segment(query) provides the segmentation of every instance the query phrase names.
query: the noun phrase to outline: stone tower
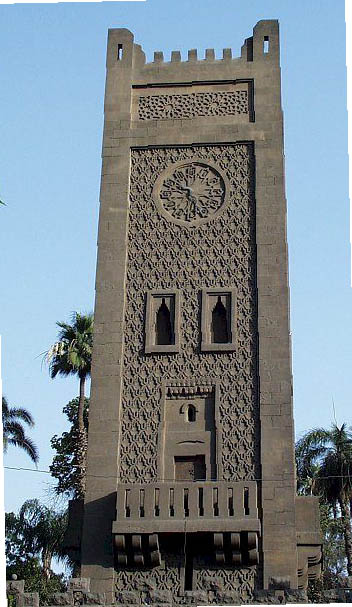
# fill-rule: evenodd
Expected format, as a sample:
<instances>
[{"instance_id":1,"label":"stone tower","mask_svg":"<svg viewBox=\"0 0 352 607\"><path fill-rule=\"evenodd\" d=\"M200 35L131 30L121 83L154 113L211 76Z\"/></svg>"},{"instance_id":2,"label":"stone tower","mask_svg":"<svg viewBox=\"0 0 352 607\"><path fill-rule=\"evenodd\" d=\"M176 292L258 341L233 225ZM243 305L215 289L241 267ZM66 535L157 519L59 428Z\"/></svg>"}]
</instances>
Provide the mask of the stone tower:
<instances>
[{"instance_id":1,"label":"stone tower","mask_svg":"<svg viewBox=\"0 0 352 607\"><path fill-rule=\"evenodd\" d=\"M154 53L154 61L146 64L144 53L128 29L109 30L96 294L95 327L88 456L88 472L81 547L82 575L90 578L93 591L106 592L110 602L131 603L206 604L253 600L256 592L293 592L319 571L320 551L315 499L295 498L294 452L283 144L283 124L280 90L279 34L277 21L260 21L244 44L239 58L232 58L231 50L226 48L220 61L209 48L202 59L191 49L185 62L175 50L167 63L160 52Z\"/></svg>"}]
</instances>

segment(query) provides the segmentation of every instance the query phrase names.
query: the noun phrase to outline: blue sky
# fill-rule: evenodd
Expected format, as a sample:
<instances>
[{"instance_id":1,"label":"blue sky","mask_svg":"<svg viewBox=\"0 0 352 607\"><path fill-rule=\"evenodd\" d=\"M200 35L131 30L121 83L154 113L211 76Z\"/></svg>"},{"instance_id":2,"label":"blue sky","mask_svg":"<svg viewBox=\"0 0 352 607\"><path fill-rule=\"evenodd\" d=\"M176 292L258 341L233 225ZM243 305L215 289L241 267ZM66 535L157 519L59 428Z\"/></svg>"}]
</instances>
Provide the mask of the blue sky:
<instances>
[{"instance_id":1,"label":"blue sky","mask_svg":"<svg viewBox=\"0 0 352 607\"><path fill-rule=\"evenodd\" d=\"M154 50L163 50L167 60L171 51L180 49L185 60L188 49L197 48L201 58L205 49L214 47L220 59L224 47L231 47L235 56L259 19L276 18L280 20L283 103L285 126L286 183L287 190L295 417L297 435L314 426L329 426L333 419L332 402L334 398L337 421L351 424L352 368L352 327L351 309L346 89L344 4L342 0L265 0L211 0L174 1L148 0L144 2L128 2L0 5L1 68L0 73L0 114L2 118L0 156L0 196L8 205L0 208L1 257L0 332L3 337L3 391L12 406L23 405L32 412L37 425L31 433L40 450L39 469L48 469L51 460L50 437L67 429L61 408L79 392L75 379L50 379L40 355L56 340L56 320L69 320L71 312L93 310L105 66L106 39L108 27L127 27L135 33L135 41L142 45L150 61ZM5 510L15 510L28 498L37 497L54 504L50 475L6 470L5 475ZM3 462L8 466L34 468L27 457L11 447Z\"/></svg>"}]
</instances>

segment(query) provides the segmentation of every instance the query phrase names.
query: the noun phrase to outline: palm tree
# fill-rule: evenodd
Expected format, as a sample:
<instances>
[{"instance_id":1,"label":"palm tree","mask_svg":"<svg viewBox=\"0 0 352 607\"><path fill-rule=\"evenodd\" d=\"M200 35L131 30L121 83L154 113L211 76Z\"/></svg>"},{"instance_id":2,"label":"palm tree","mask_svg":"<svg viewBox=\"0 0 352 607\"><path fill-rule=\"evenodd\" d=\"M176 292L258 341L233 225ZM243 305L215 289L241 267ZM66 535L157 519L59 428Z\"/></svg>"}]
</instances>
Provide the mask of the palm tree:
<instances>
[{"instance_id":1,"label":"palm tree","mask_svg":"<svg viewBox=\"0 0 352 607\"><path fill-rule=\"evenodd\" d=\"M54 378L58 375L68 376L69 375L76 375L79 379L79 400L77 420L78 424L78 438L81 448L78 457L78 464L80 480L80 487L78 497L84 497L85 489L85 463L87 439L84 422L85 384L91 372L91 365L93 338L93 314L82 314L75 312L72 316L72 324L61 322L56 323L60 330L58 335L58 339L45 355L46 360L49 365L50 377Z\"/></svg>"},{"instance_id":2,"label":"palm tree","mask_svg":"<svg viewBox=\"0 0 352 607\"><path fill-rule=\"evenodd\" d=\"M6 515L6 536L10 541L13 536L18 541L20 538L22 550L27 554L38 555L41 557L43 576L48 580L51 575L51 564L54 556L60 561L69 561L63 547L63 542L68 520L67 512L58 512L42 504L36 499L32 499L26 501L22 506L18 515Z\"/></svg>"},{"instance_id":3,"label":"palm tree","mask_svg":"<svg viewBox=\"0 0 352 607\"><path fill-rule=\"evenodd\" d=\"M30 428L34 426L34 420L30 413L24 408L10 408L7 400L3 395L2 400L2 413L3 435L4 452L6 453L9 445L13 445L22 449L26 452L36 465L39 459L38 449L31 439L25 434L23 423L27 424Z\"/></svg>"},{"instance_id":4,"label":"palm tree","mask_svg":"<svg viewBox=\"0 0 352 607\"><path fill-rule=\"evenodd\" d=\"M300 449L297 442L295 455L296 459L297 485L297 491L298 495L314 495L316 487L317 479L320 469L319 464L313 461L307 461L307 458L303 457L300 452Z\"/></svg>"},{"instance_id":5,"label":"palm tree","mask_svg":"<svg viewBox=\"0 0 352 607\"><path fill-rule=\"evenodd\" d=\"M314 429L305 434L297 443L296 452L298 474L303 478L313 478L312 493L319 495L334 509L339 508L343 527L348 576L352 576L352 541L350 500L352 496L352 428L347 428L346 423L339 427L334 423L329 431L322 428Z\"/></svg>"}]
</instances>

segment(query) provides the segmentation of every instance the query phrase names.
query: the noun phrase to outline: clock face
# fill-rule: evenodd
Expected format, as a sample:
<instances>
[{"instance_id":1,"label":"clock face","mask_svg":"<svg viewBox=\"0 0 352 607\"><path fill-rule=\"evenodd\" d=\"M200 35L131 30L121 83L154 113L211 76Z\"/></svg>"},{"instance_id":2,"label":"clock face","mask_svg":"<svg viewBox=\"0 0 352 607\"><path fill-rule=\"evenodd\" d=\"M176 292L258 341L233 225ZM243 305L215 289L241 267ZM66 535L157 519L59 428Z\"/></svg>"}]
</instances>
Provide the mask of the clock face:
<instances>
[{"instance_id":1,"label":"clock face","mask_svg":"<svg viewBox=\"0 0 352 607\"><path fill-rule=\"evenodd\" d=\"M216 214L222 208L225 198L225 183L223 178L216 169L205 162L193 161L195 162L184 162L168 169L158 179L158 190L157 195L159 208L163 211L163 215L172 220L184 225L189 225L202 223Z\"/></svg>"}]
</instances>

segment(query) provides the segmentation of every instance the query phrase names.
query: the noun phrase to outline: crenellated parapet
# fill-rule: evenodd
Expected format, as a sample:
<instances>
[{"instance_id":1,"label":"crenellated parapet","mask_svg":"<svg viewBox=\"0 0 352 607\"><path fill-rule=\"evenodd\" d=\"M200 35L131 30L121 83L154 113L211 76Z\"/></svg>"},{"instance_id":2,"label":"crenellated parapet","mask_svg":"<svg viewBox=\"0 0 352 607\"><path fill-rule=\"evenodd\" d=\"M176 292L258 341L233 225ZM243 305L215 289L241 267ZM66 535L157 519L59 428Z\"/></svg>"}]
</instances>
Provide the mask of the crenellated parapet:
<instances>
[{"instance_id":1,"label":"crenellated parapet","mask_svg":"<svg viewBox=\"0 0 352 607\"><path fill-rule=\"evenodd\" d=\"M200 57L198 59L198 50L194 49L188 50L188 62L193 62L201 60L209 62L219 61L219 60L215 58L215 50L212 48L205 50L205 56L202 60ZM182 62L181 57L181 52L177 50L175 51L171 51L171 63L178 63ZM223 57L220 61L226 61L232 60L232 48L224 48L223 51ZM153 63L164 63L164 55L162 51L155 51Z\"/></svg>"},{"instance_id":2,"label":"crenellated parapet","mask_svg":"<svg viewBox=\"0 0 352 607\"><path fill-rule=\"evenodd\" d=\"M190 49L187 53L187 60L183 61L180 50L171 50L169 61L165 59L163 50L154 51L153 61L146 61L146 57L140 45L133 43L133 35L128 29L110 29L108 45L110 46L107 63L108 67L112 67L116 61L120 65L127 64L131 58L131 45L133 58L134 68L150 70L150 68L171 67L175 69L188 69L192 67L212 66L218 70L224 64L243 61L252 63L259 61L273 62L278 60L279 53L278 34L278 22L274 20L263 20L258 22L253 31L253 36L247 38L241 48L240 56L233 56L232 48L224 48L222 52L222 58L216 58L215 48L208 48L203 51L196 49Z\"/></svg>"}]
</instances>

